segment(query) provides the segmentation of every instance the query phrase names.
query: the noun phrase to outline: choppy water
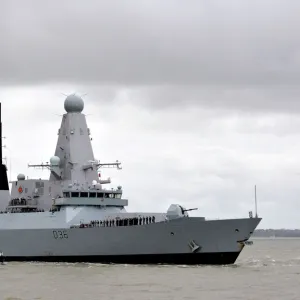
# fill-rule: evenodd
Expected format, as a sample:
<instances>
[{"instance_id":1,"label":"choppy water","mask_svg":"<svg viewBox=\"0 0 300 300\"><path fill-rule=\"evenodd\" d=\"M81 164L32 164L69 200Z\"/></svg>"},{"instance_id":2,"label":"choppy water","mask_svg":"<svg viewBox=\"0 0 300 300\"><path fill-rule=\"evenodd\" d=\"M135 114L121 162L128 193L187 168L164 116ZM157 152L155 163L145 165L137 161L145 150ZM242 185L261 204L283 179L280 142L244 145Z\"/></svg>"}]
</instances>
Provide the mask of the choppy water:
<instances>
[{"instance_id":1,"label":"choppy water","mask_svg":"<svg viewBox=\"0 0 300 300\"><path fill-rule=\"evenodd\" d=\"M151 299L163 300L168 299L252 299L279 299L283 300L300 299L300 239L274 239L272 240L254 240L254 245L245 248L235 265L226 267L218 266L142 266L120 265L79 264L11 263L0 267L0 299L6 300L21 299L53 299L58 300L81 299L86 300L107 299L138 300Z\"/></svg>"}]
</instances>

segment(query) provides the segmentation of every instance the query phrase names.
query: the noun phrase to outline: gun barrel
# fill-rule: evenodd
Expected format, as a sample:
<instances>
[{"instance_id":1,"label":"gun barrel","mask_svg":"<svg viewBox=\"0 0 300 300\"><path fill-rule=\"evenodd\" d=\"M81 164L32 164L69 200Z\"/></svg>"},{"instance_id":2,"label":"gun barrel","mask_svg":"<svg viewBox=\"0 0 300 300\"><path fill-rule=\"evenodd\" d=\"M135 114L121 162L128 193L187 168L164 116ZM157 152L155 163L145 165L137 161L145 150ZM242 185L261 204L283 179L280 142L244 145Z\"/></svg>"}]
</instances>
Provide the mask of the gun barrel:
<instances>
[{"instance_id":1,"label":"gun barrel","mask_svg":"<svg viewBox=\"0 0 300 300\"><path fill-rule=\"evenodd\" d=\"M189 211L198 210L198 208L193 208L189 209L185 209L184 211Z\"/></svg>"}]
</instances>

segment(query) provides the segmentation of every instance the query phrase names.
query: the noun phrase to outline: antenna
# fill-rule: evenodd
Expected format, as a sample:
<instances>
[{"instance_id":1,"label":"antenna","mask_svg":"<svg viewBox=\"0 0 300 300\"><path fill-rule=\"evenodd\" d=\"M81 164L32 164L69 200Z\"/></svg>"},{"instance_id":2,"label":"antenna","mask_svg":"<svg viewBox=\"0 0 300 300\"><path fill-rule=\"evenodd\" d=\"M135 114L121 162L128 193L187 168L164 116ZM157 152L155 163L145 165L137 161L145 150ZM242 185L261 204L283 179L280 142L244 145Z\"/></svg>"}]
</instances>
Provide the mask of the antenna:
<instances>
[{"instance_id":1,"label":"antenna","mask_svg":"<svg viewBox=\"0 0 300 300\"><path fill-rule=\"evenodd\" d=\"M3 159L2 154L2 127L1 112L1 102L0 105L0 163L2 166L2 157Z\"/></svg>"},{"instance_id":2,"label":"antenna","mask_svg":"<svg viewBox=\"0 0 300 300\"><path fill-rule=\"evenodd\" d=\"M9 186L7 176L7 169L2 160L3 159L3 155L2 148L3 148L2 141L2 126L1 109L1 102L0 105L0 191L9 191Z\"/></svg>"},{"instance_id":3,"label":"antenna","mask_svg":"<svg viewBox=\"0 0 300 300\"><path fill-rule=\"evenodd\" d=\"M256 184L255 186L255 217L257 218L258 217L257 210L257 202L256 189Z\"/></svg>"}]
</instances>

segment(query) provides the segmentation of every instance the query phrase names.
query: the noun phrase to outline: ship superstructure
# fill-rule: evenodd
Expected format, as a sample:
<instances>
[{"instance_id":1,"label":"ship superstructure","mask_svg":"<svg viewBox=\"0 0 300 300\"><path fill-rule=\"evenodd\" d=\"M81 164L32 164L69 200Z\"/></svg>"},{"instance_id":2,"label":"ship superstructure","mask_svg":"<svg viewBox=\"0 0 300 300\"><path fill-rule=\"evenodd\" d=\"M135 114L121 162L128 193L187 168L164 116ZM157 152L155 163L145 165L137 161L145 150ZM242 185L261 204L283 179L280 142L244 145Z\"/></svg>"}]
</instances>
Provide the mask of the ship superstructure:
<instances>
[{"instance_id":1,"label":"ship superstructure","mask_svg":"<svg viewBox=\"0 0 300 300\"><path fill-rule=\"evenodd\" d=\"M173 203L165 213L137 212L127 212L128 200L123 198L121 185L114 189L105 189L104 185L110 183L110 178L103 180L98 177L98 170L102 167L115 167L121 170L121 163L117 161L112 163L102 163L95 159L90 139L90 132L83 113L84 101L74 93L66 98L64 105L66 113L63 115L54 156L50 158L50 163L28 166L48 168L50 172L49 180L26 179L24 174L19 174L17 180L12 182L11 200L0 216L0 249L8 260L22 260L119 263L161 263L184 264L233 264L262 218L249 215L249 218L218 220L207 220L203 217L190 217L186 208Z\"/></svg>"}]
</instances>

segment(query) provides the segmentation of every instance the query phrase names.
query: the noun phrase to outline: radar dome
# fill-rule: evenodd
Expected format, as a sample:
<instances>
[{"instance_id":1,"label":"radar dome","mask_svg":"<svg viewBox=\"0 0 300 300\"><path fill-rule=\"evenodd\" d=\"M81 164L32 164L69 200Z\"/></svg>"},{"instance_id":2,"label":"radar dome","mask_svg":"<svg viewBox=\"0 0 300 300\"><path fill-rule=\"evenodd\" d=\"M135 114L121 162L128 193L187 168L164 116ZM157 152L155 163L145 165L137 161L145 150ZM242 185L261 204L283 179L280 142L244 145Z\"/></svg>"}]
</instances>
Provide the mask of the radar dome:
<instances>
[{"instance_id":1,"label":"radar dome","mask_svg":"<svg viewBox=\"0 0 300 300\"><path fill-rule=\"evenodd\" d=\"M59 166L60 164L60 158L56 156L54 156L50 158L50 165L53 166Z\"/></svg>"},{"instance_id":2,"label":"radar dome","mask_svg":"<svg viewBox=\"0 0 300 300\"><path fill-rule=\"evenodd\" d=\"M84 103L81 97L78 96L74 94L72 94L66 97L64 104L64 107L67 113L80 113L83 111L84 107Z\"/></svg>"},{"instance_id":3,"label":"radar dome","mask_svg":"<svg viewBox=\"0 0 300 300\"><path fill-rule=\"evenodd\" d=\"M18 174L17 179L19 182L21 180L25 180L25 175L23 174Z\"/></svg>"}]
</instances>

